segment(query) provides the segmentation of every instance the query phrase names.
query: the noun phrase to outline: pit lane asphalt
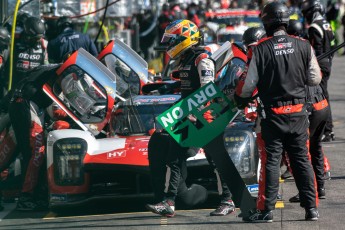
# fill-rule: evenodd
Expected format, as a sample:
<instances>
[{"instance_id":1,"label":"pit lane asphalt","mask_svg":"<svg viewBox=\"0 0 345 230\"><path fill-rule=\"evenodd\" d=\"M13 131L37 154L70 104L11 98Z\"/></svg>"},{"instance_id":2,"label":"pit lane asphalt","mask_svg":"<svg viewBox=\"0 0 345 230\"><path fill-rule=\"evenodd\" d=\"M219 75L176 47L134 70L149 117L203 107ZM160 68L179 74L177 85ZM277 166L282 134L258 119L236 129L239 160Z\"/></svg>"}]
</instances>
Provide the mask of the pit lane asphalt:
<instances>
[{"instance_id":1,"label":"pit lane asphalt","mask_svg":"<svg viewBox=\"0 0 345 230\"><path fill-rule=\"evenodd\" d=\"M115 201L102 201L92 202L77 208L67 208L59 212L24 212L14 211L15 204L5 204L5 210L0 213L0 229L115 229L150 229L154 228L177 229L279 229L334 229L345 229L345 116L345 56L335 57L329 86L336 138L335 142L324 143L324 151L329 159L331 166L332 179L326 182L326 200L320 200L319 208L320 216L319 221L309 222L304 221L304 210L295 203L289 203L287 199L298 193L293 180L285 180L281 185L280 190L283 196L283 202L278 204L278 208L274 212L274 223L245 223L237 216L240 212L224 217L210 217L209 213L216 203L213 197L201 209L189 210L181 210L177 209L175 217L171 218L160 217L145 210L144 205L150 201L146 198Z\"/></svg>"}]
</instances>

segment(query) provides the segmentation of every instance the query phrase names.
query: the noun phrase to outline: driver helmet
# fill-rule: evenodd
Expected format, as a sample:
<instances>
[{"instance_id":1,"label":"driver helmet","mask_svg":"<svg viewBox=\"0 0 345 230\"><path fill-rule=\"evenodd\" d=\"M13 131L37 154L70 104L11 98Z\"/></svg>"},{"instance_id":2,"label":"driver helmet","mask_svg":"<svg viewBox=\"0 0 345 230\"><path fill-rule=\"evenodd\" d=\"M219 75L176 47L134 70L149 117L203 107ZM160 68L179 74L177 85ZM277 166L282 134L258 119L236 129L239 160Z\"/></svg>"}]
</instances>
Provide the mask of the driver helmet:
<instances>
[{"instance_id":1,"label":"driver helmet","mask_svg":"<svg viewBox=\"0 0 345 230\"><path fill-rule=\"evenodd\" d=\"M30 17L25 21L24 26L24 37L29 46L33 46L38 44L40 40L44 37L45 31L45 26L42 20L38 18L34 17Z\"/></svg>"},{"instance_id":2,"label":"driver helmet","mask_svg":"<svg viewBox=\"0 0 345 230\"><path fill-rule=\"evenodd\" d=\"M169 55L171 59L176 59L193 46L198 44L200 40L200 33L198 28L195 23L189 20L184 20L180 19L173 22L169 24L166 28L162 38L161 43L168 46L167 50L167 54Z\"/></svg>"}]
</instances>

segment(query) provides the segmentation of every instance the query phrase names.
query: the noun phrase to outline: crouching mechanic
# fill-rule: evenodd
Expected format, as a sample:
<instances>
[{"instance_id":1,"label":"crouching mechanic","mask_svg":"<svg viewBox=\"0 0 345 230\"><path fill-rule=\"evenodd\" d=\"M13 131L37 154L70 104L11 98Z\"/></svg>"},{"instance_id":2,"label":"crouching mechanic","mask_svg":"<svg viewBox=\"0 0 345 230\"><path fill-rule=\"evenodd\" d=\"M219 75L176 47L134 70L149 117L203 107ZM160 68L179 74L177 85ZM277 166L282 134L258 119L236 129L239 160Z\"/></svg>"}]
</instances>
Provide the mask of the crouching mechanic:
<instances>
[{"instance_id":1,"label":"crouching mechanic","mask_svg":"<svg viewBox=\"0 0 345 230\"><path fill-rule=\"evenodd\" d=\"M175 59L180 63L177 68L178 74L181 84L180 88L181 92L181 99L185 98L192 93L209 82L214 80L215 75L214 62L208 58L215 49L218 49L219 45L201 46L200 41L202 39L198 28L194 23L188 20L176 20L167 26L161 42L168 45L167 52L171 59ZM165 161L161 161L160 166L164 168L167 164L166 176L152 172L153 179L153 183L159 183L162 191L165 183L161 180L167 178L166 185L167 183L161 202L153 205L146 205L147 209L157 214L169 217L175 216L175 199L178 194L185 185L184 182L187 176L186 159L196 154L199 148L183 148L168 134L163 131L157 131L150 140L148 150L151 170L157 166L153 165L152 157L155 150L162 154L166 152ZM215 168L214 162L205 151L206 157L210 164L215 169L221 184L221 201L219 207L209 215L222 216L227 215L235 211L235 207L231 197L230 191ZM206 192L199 189L200 193L190 197L190 199L200 198L202 192ZM213 119L209 113L207 119Z\"/></svg>"},{"instance_id":2,"label":"crouching mechanic","mask_svg":"<svg viewBox=\"0 0 345 230\"><path fill-rule=\"evenodd\" d=\"M262 139L265 146L260 155L262 167L260 174L259 192L257 202L257 210L242 219L246 221L253 222L272 222L279 187L280 165L281 157L284 149L288 154L294 174L301 201L301 205L305 210L305 220L316 220L320 217L317 209L318 201L315 188L313 169L309 160L307 144L308 138L308 114L305 107L306 101L306 85L313 86L319 84L321 80L320 68L312 48L309 43L301 39L287 35L286 30L289 19L289 11L286 6L278 2L267 3L261 13L261 18L268 37L267 39L262 39L252 50L250 62L245 70L246 77L238 83L235 100L239 108L245 107L251 99L253 91L257 88L259 97L263 104L264 113L260 113Z\"/></svg>"},{"instance_id":3,"label":"crouching mechanic","mask_svg":"<svg viewBox=\"0 0 345 230\"><path fill-rule=\"evenodd\" d=\"M18 82L16 87L10 91L2 101L2 106L6 106L8 111L17 142L18 152L21 152L23 160L22 163L23 180L21 193L17 205L16 209L22 211L41 210L47 208L47 196L44 196L38 185L44 181L39 179L41 167L44 160L45 149L44 132L44 111L52 102L50 98L43 92L42 88L45 83L56 77L56 71L60 65L43 65L31 70L27 74L28 77Z\"/></svg>"}]
</instances>

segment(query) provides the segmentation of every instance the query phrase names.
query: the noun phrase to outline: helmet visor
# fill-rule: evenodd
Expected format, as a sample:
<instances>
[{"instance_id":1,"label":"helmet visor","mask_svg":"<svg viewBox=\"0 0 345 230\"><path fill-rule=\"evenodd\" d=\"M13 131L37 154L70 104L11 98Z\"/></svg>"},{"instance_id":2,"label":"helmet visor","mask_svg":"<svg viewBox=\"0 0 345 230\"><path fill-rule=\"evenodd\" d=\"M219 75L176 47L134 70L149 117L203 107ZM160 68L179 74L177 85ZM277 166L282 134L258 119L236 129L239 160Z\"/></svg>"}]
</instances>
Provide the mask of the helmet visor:
<instances>
[{"instance_id":1,"label":"helmet visor","mask_svg":"<svg viewBox=\"0 0 345 230\"><path fill-rule=\"evenodd\" d=\"M166 34L166 32L163 36L161 43L166 46L168 46L168 49L172 48L172 47L176 46L187 39L187 37L179 35L180 36L173 34Z\"/></svg>"},{"instance_id":2,"label":"helmet visor","mask_svg":"<svg viewBox=\"0 0 345 230\"><path fill-rule=\"evenodd\" d=\"M161 43L165 45L169 45L173 43L174 43L175 39L176 41L177 35L175 34L164 33L162 38Z\"/></svg>"}]
</instances>

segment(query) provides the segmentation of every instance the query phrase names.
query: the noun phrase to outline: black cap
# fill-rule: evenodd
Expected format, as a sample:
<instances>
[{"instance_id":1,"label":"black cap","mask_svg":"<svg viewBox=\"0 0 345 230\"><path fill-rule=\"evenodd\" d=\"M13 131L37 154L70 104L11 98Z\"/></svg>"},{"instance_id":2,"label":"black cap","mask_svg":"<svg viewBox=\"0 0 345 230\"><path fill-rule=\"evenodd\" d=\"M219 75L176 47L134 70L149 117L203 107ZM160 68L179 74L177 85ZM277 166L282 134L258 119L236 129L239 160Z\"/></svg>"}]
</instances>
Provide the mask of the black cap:
<instances>
[{"instance_id":1,"label":"black cap","mask_svg":"<svg viewBox=\"0 0 345 230\"><path fill-rule=\"evenodd\" d=\"M266 25L268 27L276 26L275 27L282 25L287 26L289 21L290 13L286 5L283 4L279 2L271 2L264 6L264 7L261 13L261 19L266 29Z\"/></svg>"},{"instance_id":2,"label":"black cap","mask_svg":"<svg viewBox=\"0 0 345 230\"><path fill-rule=\"evenodd\" d=\"M248 28L244 33L242 37L243 44L248 47L251 44L256 42L260 40L261 38L266 37L266 32L264 28L260 27L250 27L252 28Z\"/></svg>"},{"instance_id":3,"label":"black cap","mask_svg":"<svg viewBox=\"0 0 345 230\"><path fill-rule=\"evenodd\" d=\"M24 23L24 31L26 35L27 36L32 37L41 38L44 36L45 32L45 26L42 20L38 18L34 17L29 17Z\"/></svg>"}]
</instances>

